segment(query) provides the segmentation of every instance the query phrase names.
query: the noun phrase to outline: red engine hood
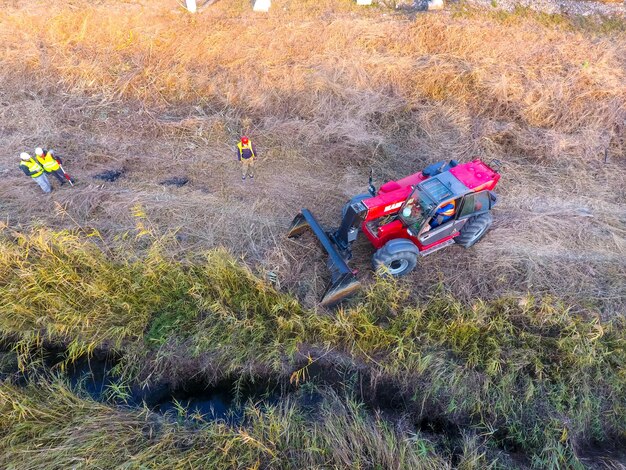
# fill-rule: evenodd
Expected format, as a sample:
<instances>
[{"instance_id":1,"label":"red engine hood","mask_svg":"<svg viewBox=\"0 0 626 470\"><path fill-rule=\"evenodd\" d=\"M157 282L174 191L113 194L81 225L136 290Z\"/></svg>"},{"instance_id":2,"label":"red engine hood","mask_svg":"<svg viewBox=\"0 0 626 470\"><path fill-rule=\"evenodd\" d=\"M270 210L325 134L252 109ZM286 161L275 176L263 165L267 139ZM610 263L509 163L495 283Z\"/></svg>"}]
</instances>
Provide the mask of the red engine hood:
<instances>
[{"instance_id":1,"label":"red engine hood","mask_svg":"<svg viewBox=\"0 0 626 470\"><path fill-rule=\"evenodd\" d=\"M368 208L368 213L366 221L373 220L386 215L396 213L410 194L414 186L426 179L421 172L409 176L399 180L387 183L381 187L377 196L362 201Z\"/></svg>"},{"instance_id":2,"label":"red engine hood","mask_svg":"<svg viewBox=\"0 0 626 470\"><path fill-rule=\"evenodd\" d=\"M496 185L500 177L500 175L479 159L472 160L473 161L453 167L448 171L453 175L468 188L475 192L485 189L492 190Z\"/></svg>"}]
</instances>

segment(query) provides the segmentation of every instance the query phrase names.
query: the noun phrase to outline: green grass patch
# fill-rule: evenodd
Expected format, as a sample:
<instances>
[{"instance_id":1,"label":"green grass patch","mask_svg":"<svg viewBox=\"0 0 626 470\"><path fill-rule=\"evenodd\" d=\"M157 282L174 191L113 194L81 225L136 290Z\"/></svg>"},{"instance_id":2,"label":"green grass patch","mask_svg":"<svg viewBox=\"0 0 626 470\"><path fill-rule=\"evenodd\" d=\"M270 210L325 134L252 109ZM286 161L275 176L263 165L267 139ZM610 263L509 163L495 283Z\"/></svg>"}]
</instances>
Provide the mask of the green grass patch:
<instances>
[{"instance_id":1,"label":"green grass patch","mask_svg":"<svg viewBox=\"0 0 626 470\"><path fill-rule=\"evenodd\" d=\"M103 345L113 345L126 354L129 365L158 348L155 370L168 371L164 364L205 356L224 376L264 370L279 374L300 369L299 381L306 380L308 366L298 362L299 353L314 350L341 355L344 364L366 365L371 375L401 388L420 405L420 416L436 416L455 425L472 427L491 436L497 445L525 452L539 465L577 466L576 449L589 443L626 439L626 337L624 319L604 323L592 315L585 317L573 314L558 299L525 297L463 303L439 289L427 302L413 302L400 283L381 280L364 293L361 301L328 315L304 308L291 296L278 292L222 250L211 251L192 262L166 257L163 240L155 239L139 253L126 247L122 250L106 250L79 232L38 231L28 234L5 234L0 239L0 333L21 337L18 347L24 367L30 350L41 338L67 342L69 360Z\"/></svg>"}]
</instances>

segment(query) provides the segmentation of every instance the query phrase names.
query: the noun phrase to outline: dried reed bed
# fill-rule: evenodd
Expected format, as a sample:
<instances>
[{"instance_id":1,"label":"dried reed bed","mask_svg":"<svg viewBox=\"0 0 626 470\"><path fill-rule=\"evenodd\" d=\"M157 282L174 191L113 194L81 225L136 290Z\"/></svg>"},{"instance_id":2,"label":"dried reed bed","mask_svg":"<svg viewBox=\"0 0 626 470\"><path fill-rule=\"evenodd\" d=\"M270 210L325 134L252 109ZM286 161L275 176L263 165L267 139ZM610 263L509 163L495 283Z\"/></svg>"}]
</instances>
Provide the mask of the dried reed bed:
<instances>
[{"instance_id":1,"label":"dried reed bed","mask_svg":"<svg viewBox=\"0 0 626 470\"><path fill-rule=\"evenodd\" d=\"M385 115L423 104L428 100L450 99L452 103L470 106L473 113L500 120L571 134L583 130L604 130L610 135L624 101L623 72L619 67L621 39L607 38L592 40L582 35L544 28L530 22L499 28L492 22L451 21L448 17L426 16L415 21L382 19L377 12L357 16L339 12L327 2L331 21L316 20L318 10L292 6L266 18L228 13L239 2L227 2L192 21L169 7L118 6L117 10L108 5L92 6L86 3L70 9L60 2L44 10L33 5L3 13L5 51L2 59L12 66L8 73L20 71L38 76L42 83L77 93L100 93L109 100L124 97L138 98L149 104L205 103L265 117L300 118L315 124L312 138L348 137L354 141L371 141L371 129L362 129L363 135L352 135L373 115ZM30 30L40 31L37 42L27 38Z\"/></svg>"},{"instance_id":2,"label":"dried reed bed","mask_svg":"<svg viewBox=\"0 0 626 470\"><path fill-rule=\"evenodd\" d=\"M415 287L423 290L442 280L459 296L496 296L502 292L551 292L608 315L623 308L625 267L623 207L626 40L623 35L581 31L556 21L551 25L533 15L508 15L505 20L474 12L410 17L354 8L350 2L280 2L269 16L254 16L241 1L221 1L191 19L173 5L65 3L8 5L0 14L2 130L0 141L7 152L0 160L5 169L14 168L17 151L45 142L66 154L83 186L51 196L82 225L95 226L110 237L133 226L132 207L142 203L156 226L179 230L185 250L222 244L279 273L284 285L314 300L323 284L307 270L318 259L320 273L324 263L313 249L301 260L303 242L285 242L282 235L293 214L303 206L313 208L325 224L336 223L342 202L364 189L368 166L375 167L379 180L400 177L440 158L499 157L507 162L500 190L502 196L493 233L481 244L467 252L457 249L425 259L423 273L410 278ZM31 224L35 221L61 227L75 224L41 208L32 195L36 191L20 174L4 173L0 192L11 224ZM253 134L262 150L259 181L254 188L239 186L231 148L241 131ZM111 168L125 170L124 177L114 184L92 184L91 175ZM172 190L157 184L165 178L181 173L191 178L187 187ZM370 251L363 245L357 266L366 271Z\"/></svg>"}]
</instances>

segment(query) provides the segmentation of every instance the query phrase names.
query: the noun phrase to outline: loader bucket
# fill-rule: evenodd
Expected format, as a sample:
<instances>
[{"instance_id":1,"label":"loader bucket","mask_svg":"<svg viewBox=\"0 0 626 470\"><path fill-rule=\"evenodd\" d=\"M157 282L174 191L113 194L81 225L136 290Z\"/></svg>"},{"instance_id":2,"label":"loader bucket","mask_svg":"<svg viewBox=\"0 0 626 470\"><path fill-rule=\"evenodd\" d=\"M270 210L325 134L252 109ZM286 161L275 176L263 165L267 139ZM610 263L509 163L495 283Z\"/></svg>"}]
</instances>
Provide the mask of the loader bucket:
<instances>
[{"instance_id":1,"label":"loader bucket","mask_svg":"<svg viewBox=\"0 0 626 470\"><path fill-rule=\"evenodd\" d=\"M303 215L299 213L292 222L291 226L287 235L290 238L295 237L302 234L309 226L309 224Z\"/></svg>"},{"instance_id":2,"label":"loader bucket","mask_svg":"<svg viewBox=\"0 0 626 470\"><path fill-rule=\"evenodd\" d=\"M361 284L351 272L342 276L337 280L332 282L331 284L324 294L320 302L321 305L328 308L336 306L342 301L355 294L361 288Z\"/></svg>"},{"instance_id":3,"label":"loader bucket","mask_svg":"<svg viewBox=\"0 0 626 470\"><path fill-rule=\"evenodd\" d=\"M327 234L310 211L306 209L303 209L294 219L289 230L288 237L293 237L301 234L306 228L310 228L318 239L329 256L328 265L331 272L331 284L324 294L320 302L322 306L329 307L333 307L360 289L361 285Z\"/></svg>"}]
</instances>

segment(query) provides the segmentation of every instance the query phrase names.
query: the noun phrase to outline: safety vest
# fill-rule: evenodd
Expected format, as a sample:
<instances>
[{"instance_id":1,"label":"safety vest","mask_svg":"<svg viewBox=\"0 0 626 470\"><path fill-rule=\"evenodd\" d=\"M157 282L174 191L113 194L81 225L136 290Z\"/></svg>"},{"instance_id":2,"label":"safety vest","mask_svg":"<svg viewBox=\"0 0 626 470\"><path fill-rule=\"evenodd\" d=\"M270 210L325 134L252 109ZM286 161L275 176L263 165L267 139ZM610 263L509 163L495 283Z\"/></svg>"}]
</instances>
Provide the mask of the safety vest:
<instances>
[{"instance_id":1,"label":"safety vest","mask_svg":"<svg viewBox=\"0 0 626 470\"><path fill-rule=\"evenodd\" d=\"M447 217L453 216L455 212L455 202L453 201L441 208L437 211L438 214Z\"/></svg>"},{"instance_id":2,"label":"safety vest","mask_svg":"<svg viewBox=\"0 0 626 470\"><path fill-rule=\"evenodd\" d=\"M245 150L249 150L252 156L247 158L254 158L255 156L254 152L252 148L252 143L250 140L249 143L245 145L240 142L237 145L239 152L240 157L244 159L246 159L243 155L243 151Z\"/></svg>"},{"instance_id":3,"label":"safety vest","mask_svg":"<svg viewBox=\"0 0 626 470\"><path fill-rule=\"evenodd\" d=\"M41 165L31 158L32 159L25 161L23 161L19 164L26 166L31 174L31 178L35 178L41 175L44 171Z\"/></svg>"},{"instance_id":4,"label":"safety vest","mask_svg":"<svg viewBox=\"0 0 626 470\"><path fill-rule=\"evenodd\" d=\"M59 163L57 162L52 153L48 151L43 157L38 156L36 157L39 163L43 164L43 167L46 172L51 172L59 169L60 167Z\"/></svg>"}]
</instances>

